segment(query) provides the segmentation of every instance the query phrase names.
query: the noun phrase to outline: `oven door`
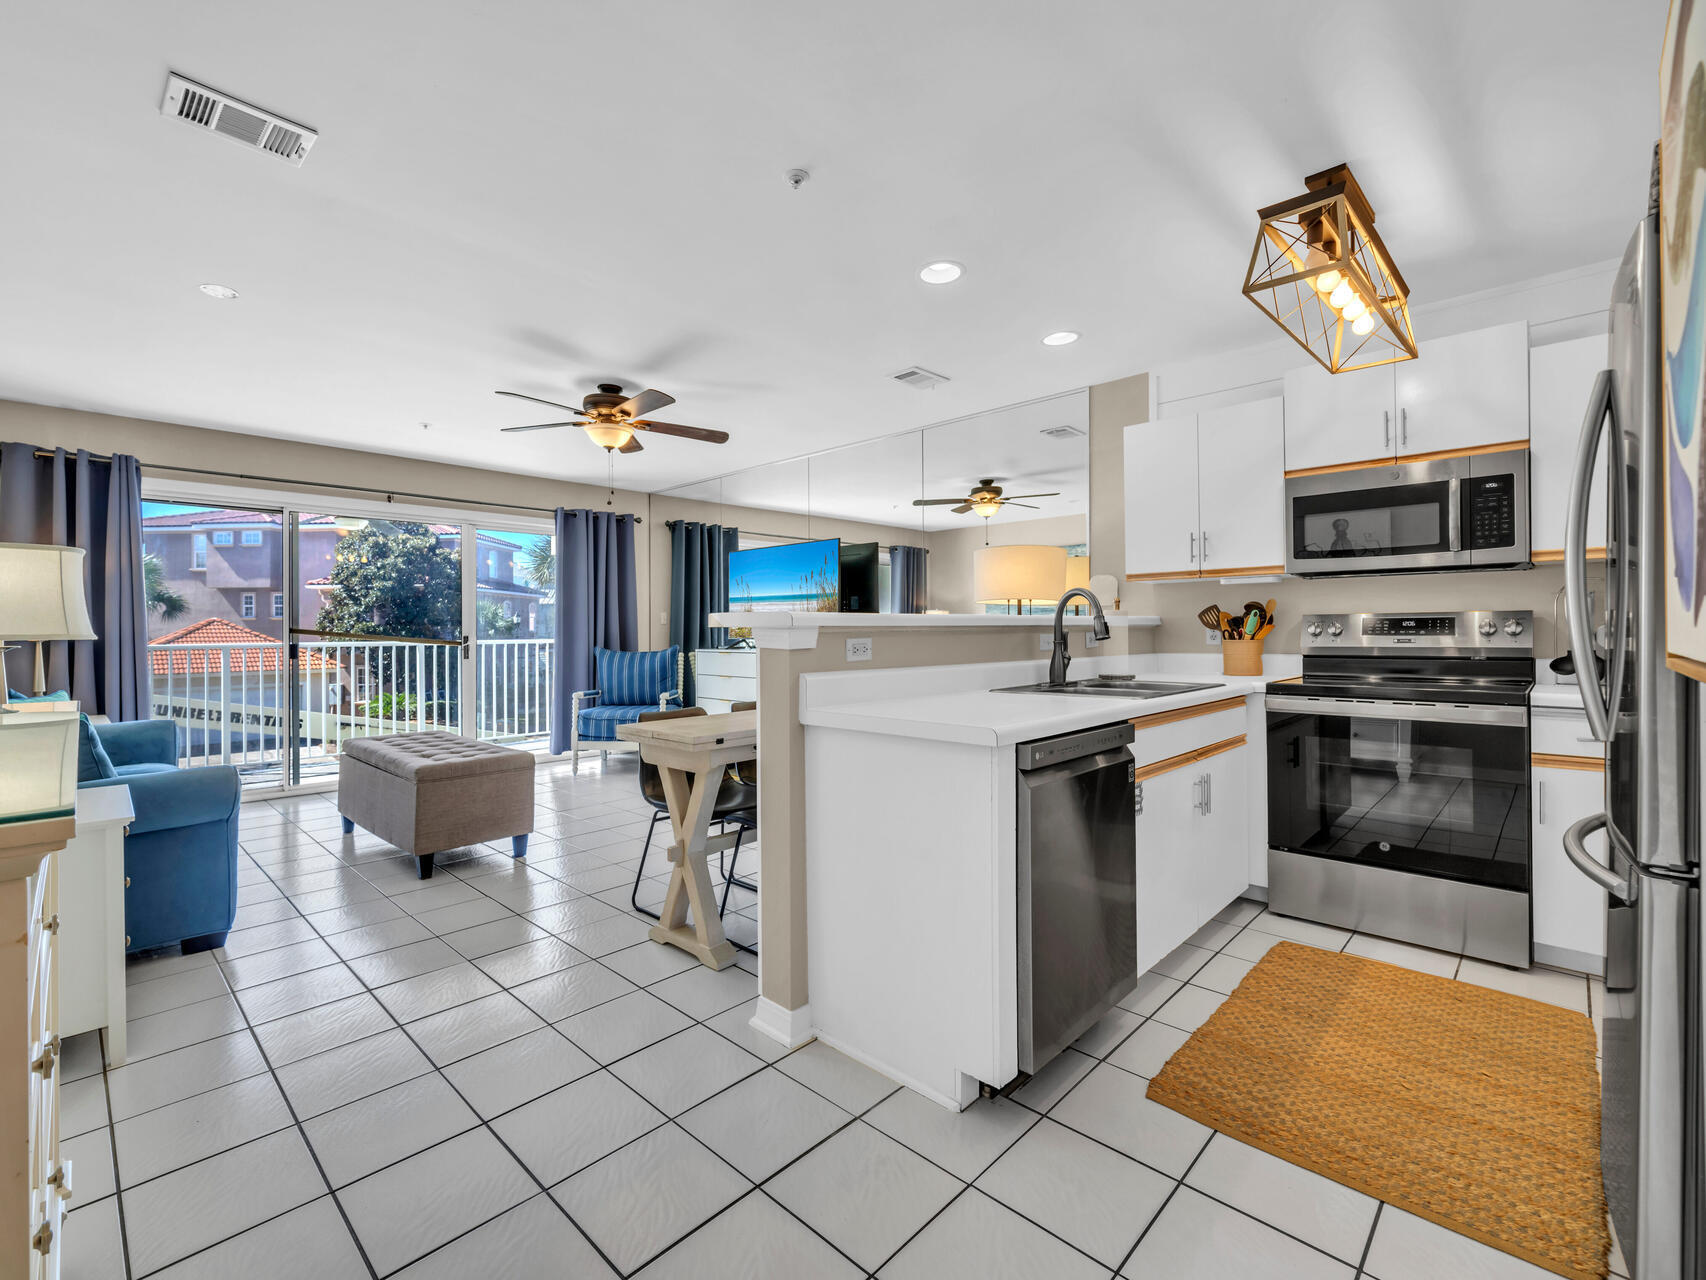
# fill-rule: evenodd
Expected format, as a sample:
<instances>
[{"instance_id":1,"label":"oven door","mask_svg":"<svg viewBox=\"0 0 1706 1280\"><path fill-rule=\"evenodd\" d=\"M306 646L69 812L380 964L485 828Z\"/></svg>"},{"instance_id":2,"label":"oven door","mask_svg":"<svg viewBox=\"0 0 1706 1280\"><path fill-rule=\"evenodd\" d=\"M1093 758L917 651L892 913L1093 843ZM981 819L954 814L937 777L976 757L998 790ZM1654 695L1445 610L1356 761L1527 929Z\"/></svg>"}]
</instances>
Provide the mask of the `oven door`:
<instances>
[{"instance_id":1,"label":"oven door","mask_svg":"<svg viewBox=\"0 0 1706 1280\"><path fill-rule=\"evenodd\" d=\"M1292 477L1286 480L1288 534L1286 571L1292 574L1372 573L1464 567L1472 563L1461 536L1460 482L1468 470L1465 458L1451 458L1422 463L1395 464L1320 475Z\"/></svg>"},{"instance_id":2,"label":"oven door","mask_svg":"<svg viewBox=\"0 0 1706 1280\"><path fill-rule=\"evenodd\" d=\"M1272 694L1267 698L1269 838L1271 848L1371 867L1526 893L1530 886L1529 729L1525 706L1400 703Z\"/></svg>"}]
</instances>

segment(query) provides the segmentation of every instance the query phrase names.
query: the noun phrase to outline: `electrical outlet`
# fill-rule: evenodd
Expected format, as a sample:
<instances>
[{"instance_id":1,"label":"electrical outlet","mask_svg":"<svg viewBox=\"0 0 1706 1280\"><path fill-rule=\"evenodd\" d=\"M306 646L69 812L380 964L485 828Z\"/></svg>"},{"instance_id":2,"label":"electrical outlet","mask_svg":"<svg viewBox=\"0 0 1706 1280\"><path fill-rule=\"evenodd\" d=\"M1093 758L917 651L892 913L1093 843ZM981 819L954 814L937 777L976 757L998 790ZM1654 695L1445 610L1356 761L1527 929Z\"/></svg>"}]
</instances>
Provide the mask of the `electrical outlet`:
<instances>
[{"instance_id":1,"label":"electrical outlet","mask_svg":"<svg viewBox=\"0 0 1706 1280\"><path fill-rule=\"evenodd\" d=\"M1097 639L1093 631L1086 632L1085 641L1086 650L1095 650L1102 642Z\"/></svg>"},{"instance_id":2,"label":"electrical outlet","mask_svg":"<svg viewBox=\"0 0 1706 1280\"><path fill-rule=\"evenodd\" d=\"M1222 633L1215 629L1209 628L1205 628L1205 643L1211 647L1220 646L1222 638Z\"/></svg>"},{"instance_id":3,"label":"electrical outlet","mask_svg":"<svg viewBox=\"0 0 1706 1280\"><path fill-rule=\"evenodd\" d=\"M1046 652L1052 652L1053 643L1051 634L1044 633L1038 635L1038 643L1039 651Z\"/></svg>"},{"instance_id":4,"label":"electrical outlet","mask_svg":"<svg viewBox=\"0 0 1706 1280\"><path fill-rule=\"evenodd\" d=\"M850 662L863 661L869 661L872 657L872 641L868 638L848 638L846 642L846 660Z\"/></svg>"}]
</instances>

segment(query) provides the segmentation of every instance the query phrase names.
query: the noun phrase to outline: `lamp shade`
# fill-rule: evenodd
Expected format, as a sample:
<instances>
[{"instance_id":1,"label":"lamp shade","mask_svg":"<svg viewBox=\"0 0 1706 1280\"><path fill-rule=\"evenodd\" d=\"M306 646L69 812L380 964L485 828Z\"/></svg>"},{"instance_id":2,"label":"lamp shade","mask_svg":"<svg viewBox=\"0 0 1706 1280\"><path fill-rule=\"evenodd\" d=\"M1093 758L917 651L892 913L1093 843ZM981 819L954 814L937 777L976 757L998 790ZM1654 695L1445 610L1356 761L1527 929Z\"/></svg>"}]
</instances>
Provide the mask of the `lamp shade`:
<instances>
[{"instance_id":1,"label":"lamp shade","mask_svg":"<svg viewBox=\"0 0 1706 1280\"><path fill-rule=\"evenodd\" d=\"M95 640L89 616L85 588L85 552L82 548L26 543L0 543L0 640L33 641Z\"/></svg>"},{"instance_id":2,"label":"lamp shade","mask_svg":"<svg viewBox=\"0 0 1706 1280\"><path fill-rule=\"evenodd\" d=\"M62 713L0 715L0 824L69 815L75 809L76 795L79 716Z\"/></svg>"},{"instance_id":3,"label":"lamp shade","mask_svg":"<svg viewBox=\"0 0 1706 1280\"><path fill-rule=\"evenodd\" d=\"M1066 563L1065 590L1076 588L1090 589L1090 561L1088 556L1068 556Z\"/></svg>"},{"instance_id":4,"label":"lamp shade","mask_svg":"<svg viewBox=\"0 0 1706 1280\"><path fill-rule=\"evenodd\" d=\"M1065 589L1068 559L1063 547L1039 545L1008 545L979 548L974 554L974 597L979 604L998 603L1010 601L1056 600Z\"/></svg>"}]
</instances>

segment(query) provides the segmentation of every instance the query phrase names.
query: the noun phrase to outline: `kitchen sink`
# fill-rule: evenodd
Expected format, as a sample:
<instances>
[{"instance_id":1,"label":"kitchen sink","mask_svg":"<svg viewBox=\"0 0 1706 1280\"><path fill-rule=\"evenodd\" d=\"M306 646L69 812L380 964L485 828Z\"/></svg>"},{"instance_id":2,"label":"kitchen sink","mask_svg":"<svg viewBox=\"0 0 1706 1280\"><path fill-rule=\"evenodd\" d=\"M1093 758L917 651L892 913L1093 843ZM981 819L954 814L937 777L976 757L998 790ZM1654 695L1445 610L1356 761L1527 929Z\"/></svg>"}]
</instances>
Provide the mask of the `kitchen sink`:
<instances>
[{"instance_id":1,"label":"kitchen sink","mask_svg":"<svg viewBox=\"0 0 1706 1280\"><path fill-rule=\"evenodd\" d=\"M1200 683L1188 683L1148 680L1126 675L1103 675L1055 684L1046 682L993 690L997 692L1012 692L1154 698L1220 687L1218 682Z\"/></svg>"}]
</instances>

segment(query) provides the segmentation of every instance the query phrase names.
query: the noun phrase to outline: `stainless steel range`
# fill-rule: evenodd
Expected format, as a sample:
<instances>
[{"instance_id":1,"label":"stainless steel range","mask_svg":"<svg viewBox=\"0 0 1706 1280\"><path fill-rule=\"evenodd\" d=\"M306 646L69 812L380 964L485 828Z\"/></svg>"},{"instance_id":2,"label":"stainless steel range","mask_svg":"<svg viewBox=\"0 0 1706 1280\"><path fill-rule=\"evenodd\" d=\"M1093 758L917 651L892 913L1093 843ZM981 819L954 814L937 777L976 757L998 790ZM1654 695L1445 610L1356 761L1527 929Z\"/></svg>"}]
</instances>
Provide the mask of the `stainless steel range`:
<instances>
[{"instance_id":1,"label":"stainless steel range","mask_svg":"<svg viewBox=\"0 0 1706 1280\"><path fill-rule=\"evenodd\" d=\"M1280 913L1527 968L1531 951L1531 870L1529 694L1533 683L1532 615L1527 610L1453 613L1312 615L1304 618L1302 681L1270 687L1267 699L1270 908Z\"/></svg>"}]
</instances>

